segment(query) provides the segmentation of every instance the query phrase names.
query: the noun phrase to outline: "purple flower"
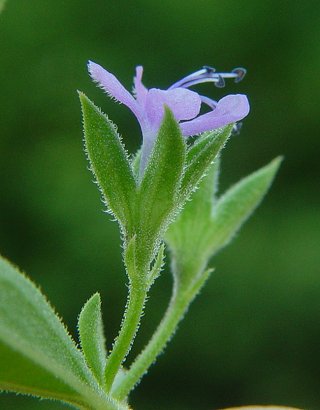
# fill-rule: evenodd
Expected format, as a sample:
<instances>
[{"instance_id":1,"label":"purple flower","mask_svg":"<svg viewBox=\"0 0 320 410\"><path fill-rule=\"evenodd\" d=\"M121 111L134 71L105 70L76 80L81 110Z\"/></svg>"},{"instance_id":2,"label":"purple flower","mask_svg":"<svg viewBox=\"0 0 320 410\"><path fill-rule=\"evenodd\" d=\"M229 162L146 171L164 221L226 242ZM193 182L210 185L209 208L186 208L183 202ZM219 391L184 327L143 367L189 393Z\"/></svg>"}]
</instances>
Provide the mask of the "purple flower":
<instances>
[{"instance_id":1,"label":"purple flower","mask_svg":"<svg viewBox=\"0 0 320 410\"><path fill-rule=\"evenodd\" d=\"M224 78L232 78L237 82L241 80L245 74L245 70L241 68L235 69L229 73L216 73L214 68L206 66L194 73L189 75L171 86L166 90L154 88L148 89L142 83L143 68L139 65L136 69L136 75L134 79L134 96L124 88L115 76L96 63L89 62L88 69L92 78L109 96L126 105L134 114L138 120L143 134L143 141L141 163L141 171L145 168L162 120L164 112L164 104L172 110L175 118L179 123L183 135L187 137L215 129L240 120L249 113L249 104L246 96L241 94L227 95L217 102L207 97L201 95L189 89L189 87L205 82L212 82L218 87L224 87ZM199 115L202 102L211 108L206 114Z\"/></svg>"}]
</instances>

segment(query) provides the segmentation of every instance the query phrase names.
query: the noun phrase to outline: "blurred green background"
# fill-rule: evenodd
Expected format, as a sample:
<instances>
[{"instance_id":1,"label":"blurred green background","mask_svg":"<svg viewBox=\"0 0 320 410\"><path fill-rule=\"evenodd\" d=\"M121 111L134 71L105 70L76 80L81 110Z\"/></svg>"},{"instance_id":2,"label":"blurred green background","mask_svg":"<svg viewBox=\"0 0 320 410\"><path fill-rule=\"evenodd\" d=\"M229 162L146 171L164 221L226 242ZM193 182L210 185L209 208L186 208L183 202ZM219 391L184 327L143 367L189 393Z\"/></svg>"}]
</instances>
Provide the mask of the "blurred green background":
<instances>
[{"instance_id":1,"label":"blurred green background","mask_svg":"<svg viewBox=\"0 0 320 410\"><path fill-rule=\"evenodd\" d=\"M243 65L249 70L245 80L237 85L230 82L225 89L219 90L210 85L198 86L202 93L216 99L228 93L247 93L251 103L251 114L245 121L240 137L233 138L224 151L221 190L280 154L285 155L285 161L269 195L229 248L221 252L212 263L216 270L208 285L193 305L170 345L130 399L136 410L211 410L225 406L259 403L279 403L310 409L320 409L320 268L319 154L320 52L320 4L318 0L299 1L177 0L148 1L98 0L9 0L0 20L0 163L2 192L0 202L0 252L21 267L42 288L76 337L76 319L82 305L91 294L98 290L102 294L105 325L109 344L116 335L126 299L126 278L122 267L118 227L105 212L83 152L80 110L76 89L84 91L116 122L130 152L134 152L141 140L138 124L127 109L112 102L91 83L86 71L87 59L98 62L113 72L130 89L135 66L143 63L145 70L144 82L147 86L165 88L178 79L206 64L225 71ZM158 322L169 298L171 282L170 274L166 270L153 288L139 336L130 358L143 346ZM0 409L61 409L61 404L4 394L0 399Z\"/></svg>"}]
</instances>

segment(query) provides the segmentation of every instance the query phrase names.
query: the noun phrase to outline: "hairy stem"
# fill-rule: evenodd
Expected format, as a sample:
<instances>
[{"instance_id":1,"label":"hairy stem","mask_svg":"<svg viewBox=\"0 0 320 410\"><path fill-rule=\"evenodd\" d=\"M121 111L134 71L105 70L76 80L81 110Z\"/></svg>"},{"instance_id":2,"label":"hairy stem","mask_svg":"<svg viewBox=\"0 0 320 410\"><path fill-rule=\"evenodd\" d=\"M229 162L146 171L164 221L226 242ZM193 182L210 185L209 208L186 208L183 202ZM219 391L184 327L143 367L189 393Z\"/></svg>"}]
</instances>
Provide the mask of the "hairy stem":
<instances>
[{"instance_id":1,"label":"hairy stem","mask_svg":"<svg viewBox=\"0 0 320 410\"><path fill-rule=\"evenodd\" d=\"M145 348L136 359L122 382L112 394L112 396L120 400L123 400L140 380L161 352L162 352L166 345L173 335L179 322L180 322L188 305L188 301L182 301L173 295L171 301L165 314L156 331Z\"/></svg>"},{"instance_id":2,"label":"hairy stem","mask_svg":"<svg viewBox=\"0 0 320 410\"><path fill-rule=\"evenodd\" d=\"M206 271L187 290L182 291L178 290L177 286L173 286L173 291L170 303L164 316L157 329L147 345L144 349L138 356L130 368L123 380L112 393L113 397L121 401L125 398L140 380L163 350L176 331L177 326L184 316L190 304L209 275L210 271Z\"/></svg>"},{"instance_id":3,"label":"hairy stem","mask_svg":"<svg viewBox=\"0 0 320 410\"><path fill-rule=\"evenodd\" d=\"M146 286L141 282L139 283L131 283L128 298L127 307L123 319L121 329L117 338L115 341L112 351L107 361L105 373L106 392L110 391L114 380L123 361L130 350L132 344L138 329L144 306L146 299Z\"/></svg>"}]
</instances>

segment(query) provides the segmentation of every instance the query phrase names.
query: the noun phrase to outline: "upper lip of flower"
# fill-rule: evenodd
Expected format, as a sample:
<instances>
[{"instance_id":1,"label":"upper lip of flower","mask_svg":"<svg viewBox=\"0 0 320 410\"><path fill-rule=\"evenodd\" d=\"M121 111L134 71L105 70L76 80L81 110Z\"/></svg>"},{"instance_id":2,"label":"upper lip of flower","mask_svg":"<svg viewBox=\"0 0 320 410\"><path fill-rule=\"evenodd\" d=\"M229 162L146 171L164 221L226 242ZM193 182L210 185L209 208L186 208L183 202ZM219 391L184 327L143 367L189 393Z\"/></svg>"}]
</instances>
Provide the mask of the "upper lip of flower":
<instances>
[{"instance_id":1,"label":"upper lip of flower","mask_svg":"<svg viewBox=\"0 0 320 410\"><path fill-rule=\"evenodd\" d=\"M92 78L109 96L126 105L134 114L138 120L143 134L142 162L144 167L151 150L162 120L165 104L171 109L175 118L179 122L182 133L186 137L219 128L242 119L249 113L249 104L246 96L241 94L227 95L217 102L207 97L202 96L187 87L204 82L212 82L219 87L224 86L224 78L234 78L236 82L241 80L245 74L245 70L241 68L234 69L231 73L216 73L214 69L207 66L175 83L166 90L154 88L148 89L142 83L143 68L139 65L136 69L136 75L134 79L134 91L135 97L123 86L115 76L96 63L89 61L88 69ZM202 102L210 107L212 111L199 115Z\"/></svg>"}]
</instances>

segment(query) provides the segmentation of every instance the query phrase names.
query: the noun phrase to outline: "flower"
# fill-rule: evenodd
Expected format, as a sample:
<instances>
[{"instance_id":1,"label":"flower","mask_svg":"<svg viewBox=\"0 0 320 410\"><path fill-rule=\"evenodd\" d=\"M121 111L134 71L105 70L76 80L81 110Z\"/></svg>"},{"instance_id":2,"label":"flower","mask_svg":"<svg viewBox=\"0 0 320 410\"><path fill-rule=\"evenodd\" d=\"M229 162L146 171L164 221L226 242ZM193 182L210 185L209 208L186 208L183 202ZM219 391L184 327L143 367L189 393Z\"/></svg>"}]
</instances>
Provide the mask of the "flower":
<instances>
[{"instance_id":1,"label":"flower","mask_svg":"<svg viewBox=\"0 0 320 410\"><path fill-rule=\"evenodd\" d=\"M224 78L232 78L237 82L241 80L245 74L245 69L238 68L229 73L216 73L214 68L206 66L194 73L187 76L175 83L166 90L154 88L148 89L142 83L143 66L136 67L136 75L134 79L134 96L119 82L115 76L96 63L89 61L88 69L92 78L109 96L126 105L135 115L140 125L143 136L141 163L141 172L145 168L160 126L164 112L164 105L168 106L172 111L175 118L179 123L183 136L191 136L225 126L243 119L249 113L249 104L246 96L241 94L229 95L222 98L218 102L189 89L189 87L205 82L212 82L218 87L224 87ZM199 115L202 102L211 109L207 113Z\"/></svg>"}]
</instances>

